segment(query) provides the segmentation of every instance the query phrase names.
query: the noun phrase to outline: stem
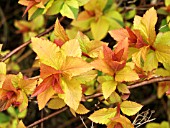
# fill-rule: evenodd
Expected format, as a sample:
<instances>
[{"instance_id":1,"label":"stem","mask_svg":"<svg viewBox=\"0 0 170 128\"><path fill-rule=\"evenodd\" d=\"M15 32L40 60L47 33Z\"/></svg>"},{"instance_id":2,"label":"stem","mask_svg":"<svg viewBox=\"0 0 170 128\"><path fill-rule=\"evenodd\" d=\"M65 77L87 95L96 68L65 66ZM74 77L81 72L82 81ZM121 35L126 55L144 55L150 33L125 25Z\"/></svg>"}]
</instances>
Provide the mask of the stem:
<instances>
[{"instance_id":1,"label":"stem","mask_svg":"<svg viewBox=\"0 0 170 128\"><path fill-rule=\"evenodd\" d=\"M63 111L67 110L67 107L65 107L61 109L43 118L37 121L36 121L25 128L30 128L44 121L49 119L50 118L55 116L61 113L61 112L65 112Z\"/></svg>"}]
</instances>

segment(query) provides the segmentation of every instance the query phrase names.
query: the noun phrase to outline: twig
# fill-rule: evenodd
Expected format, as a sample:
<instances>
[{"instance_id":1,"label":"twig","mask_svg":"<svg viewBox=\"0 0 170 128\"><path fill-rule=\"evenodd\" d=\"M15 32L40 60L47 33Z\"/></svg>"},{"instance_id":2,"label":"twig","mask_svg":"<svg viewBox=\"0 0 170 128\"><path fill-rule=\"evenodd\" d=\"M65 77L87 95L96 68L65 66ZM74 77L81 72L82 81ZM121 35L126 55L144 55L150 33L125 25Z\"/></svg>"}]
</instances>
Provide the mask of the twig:
<instances>
[{"instance_id":1,"label":"twig","mask_svg":"<svg viewBox=\"0 0 170 128\"><path fill-rule=\"evenodd\" d=\"M142 82L133 84L128 86L129 90L130 89L142 86L147 85L153 83L164 81L170 81L170 77L168 76L166 77L156 77L149 80L146 80Z\"/></svg>"},{"instance_id":2,"label":"twig","mask_svg":"<svg viewBox=\"0 0 170 128\"><path fill-rule=\"evenodd\" d=\"M10 57L21 49L25 47L31 43L31 40L28 40L28 41L24 43L12 51L7 54L2 58L1 62L3 62L9 58ZM34 37L40 37L48 33L53 30L54 26L53 24L52 26L47 29L43 32L39 34L36 36ZM63 16L62 19L61 17L59 21L61 22L64 18Z\"/></svg>"},{"instance_id":3,"label":"twig","mask_svg":"<svg viewBox=\"0 0 170 128\"><path fill-rule=\"evenodd\" d=\"M50 118L55 116L61 113L61 112L65 112L63 111L67 110L68 107L65 107L61 109L43 118L37 121L36 121L25 128L30 128L44 121L49 119Z\"/></svg>"},{"instance_id":4,"label":"twig","mask_svg":"<svg viewBox=\"0 0 170 128\"><path fill-rule=\"evenodd\" d=\"M85 128L88 128L84 121L82 117L80 115L80 118Z\"/></svg>"}]
</instances>

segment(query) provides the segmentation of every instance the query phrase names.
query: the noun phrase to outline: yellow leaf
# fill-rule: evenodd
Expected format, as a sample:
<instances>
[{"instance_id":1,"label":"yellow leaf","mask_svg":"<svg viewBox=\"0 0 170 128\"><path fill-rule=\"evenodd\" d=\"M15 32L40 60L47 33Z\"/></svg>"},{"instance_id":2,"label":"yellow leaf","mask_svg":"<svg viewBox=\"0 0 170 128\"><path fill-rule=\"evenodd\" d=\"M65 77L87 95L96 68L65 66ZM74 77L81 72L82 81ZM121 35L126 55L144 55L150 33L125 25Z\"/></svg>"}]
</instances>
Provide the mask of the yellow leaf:
<instances>
[{"instance_id":1,"label":"yellow leaf","mask_svg":"<svg viewBox=\"0 0 170 128\"><path fill-rule=\"evenodd\" d=\"M26 128L26 127L21 119L18 124L17 128Z\"/></svg>"},{"instance_id":2,"label":"yellow leaf","mask_svg":"<svg viewBox=\"0 0 170 128\"><path fill-rule=\"evenodd\" d=\"M158 85L157 91L157 95L159 99L163 97L162 96L170 89L170 82L168 81L164 81L166 82L159 82Z\"/></svg>"},{"instance_id":3,"label":"yellow leaf","mask_svg":"<svg viewBox=\"0 0 170 128\"><path fill-rule=\"evenodd\" d=\"M62 82L62 84L64 88L63 91L64 89L64 94L60 94L61 96L61 98L62 96L64 100L67 105L74 110L77 110L80 102L81 101L82 93L82 89L80 84L76 79L66 80L68 79L63 79Z\"/></svg>"},{"instance_id":4,"label":"yellow leaf","mask_svg":"<svg viewBox=\"0 0 170 128\"><path fill-rule=\"evenodd\" d=\"M143 106L135 102L129 101L124 101L120 104L120 108L123 113L129 116L135 115L136 113L140 111Z\"/></svg>"},{"instance_id":5,"label":"yellow leaf","mask_svg":"<svg viewBox=\"0 0 170 128\"><path fill-rule=\"evenodd\" d=\"M62 99L58 97L57 97L53 99L51 99L48 103L48 108L53 109L59 109L65 106L66 105L63 99Z\"/></svg>"},{"instance_id":6,"label":"yellow leaf","mask_svg":"<svg viewBox=\"0 0 170 128\"><path fill-rule=\"evenodd\" d=\"M5 81L6 75L2 74L0 74L0 87L1 89L4 81Z\"/></svg>"},{"instance_id":7,"label":"yellow leaf","mask_svg":"<svg viewBox=\"0 0 170 128\"><path fill-rule=\"evenodd\" d=\"M134 71L128 66L125 66L124 68L117 72L115 77L115 81L121 82L126 81L134 81L139 79L139 78L138 74Z\"/></svg>"},{"instance_id":8,"label":"yellow leaf","mask_svg":"<svg viewBox=\"0 0 170 128\"><path fill-rule=\"evenodd\" d=\"M116 88L117 82L113 80L108 80L110 81L103 82L102 85L102 90L104 98L107 99L112 93L113 92L117 89Z\"/></svg>"},{"instance_id":9,"label":"yellow leaf","mask_svg":"<svg viewBox=\"0 0 170 128\"><path fill-rule=\"evenodd\" d=\"M151 51L148 55L147 53L146 59L144 63L144 71L152 71L152 70L157 68L158 66L158 61L156 57L155 52Z\"/></svg>"},{"instance_id":10,"label":"yellow leaf","mask_svg":"<svg viewBox=\"0 0 170 128\"><path fill-rule=\"evenodd\" d=\"M111 122L111 117L112 119L115 115L117 111L116 108L107 108L109 109L104 108L96 111L88 117L90 120L96 123L103 124L109 124L107 123Z\"/></svg>"},{"instance_id":11,"label":"yellow leaf","mask_svg":"<svg viewBox=\"0 0 170 128\"><path fill-rule=\"evenodd\" d=\"M110 100L109 103L113 103L111 104L117 103L121 101L121 97L115 92L114 92L110 95L109 100Z\"/></svg>"},{"instance_id":12,"label":"yellow leaf","mask_svg":"<svg viewBox=\"0 0 170 128\"><path fill-rule=\"evenodd\" d=\"M140 49L139 51L134 53L133 55L132 53L132 59L135 64L139 67L142 68L144 65L144 61L146 60L146 56L148 52L149 48L148 46L145 46L141 48Z\"/></svg>"},{"instance_id":13,"label":"yellow leaf","mask_svg":"<svg viewBox=\"0 0 170 128\"><path fill-rule=\"evenodd\" d=\"M147 43L151 45L155 42L156 34L155 29L155 25L157 21L157 15L156 11L153 7L151 8L144 14L142 18L138 17L135 17L134 22L134 29L136 29L140 30L141 34L143 37L146 42L147 40Z\"/></svg>"},{"instance_id":14,"label":"yellow leaf","mask_svg":"<svg viewBox=\"0 0 170 128\"><path fill-rule=\"evenodd\" d=\"M49 100L54 94L55 92L52 87L49 87L48 89L38 95L38 98L37 96L39 110L43 109L44 108L46 104Z\"/></svg>"},{"instance_id":15,"label":"yellow leaf","mask_svg":"<svg viewBox=\"0 0 170 128\"><path fill-rule=\"evenodd\" d=\"M130 92L126 84L120 83L122 84L118 84L117 88L119 92L127 94L131 93Z\"/></svg>"},{"instance_id":16,"label":"yellow leaf","mask_svg":"<svg viewBox=\"0 0 170 128\"><path fill-rule=\"evenodd\" d=\"M55 23L54 33L57 38L58 39L62 40L64 42L68 41L69 39L64 29L61 25L58 19L57 19ZM71 47L70 46L70 48L71 48Z\"/></svg>"},{"instance_id":17,"label":"yellow leaf","mask_svg":"<svg viewBox=\"0 0 170 128\"><path fill-rule=\"evenodd\" d=\"M63 50L63 52L64 52L66 56L79 57L81 57L82 52L81 51L79 43L77 39L73 39L66 42L66 43L62 45L61 50Z\"/></svg>"},{"instance_id":18,"label":"yellow leaf","mask_svg":"<svg viewBox=\"0 0 170 128\"><path fill-rule=\"evenodd\" d=\"M6 64L4 62L0 62L0 68L1 66L0 70L0 74L4 74L5 76L6 72Z\"/></svg>"},{"instance_id":19,"label":"yellow leaf","mask_svg":"<svg viewBox=\"0 0 170 128\"><path fill-rule=\"evenodd\" d=\"M63 69L63 75L68 78L70 79L75 76L81 75L81 74L91 70L93 67L94 66L92 66L88 63L80 58L76 57L68 57L70 56L67 57L65 62L61 68L62 71Z\"/></svg>"},{"instance_id":20,"label":"yellow leaf","mask_svg":"<svg viewBox=\"0 0 170 128\"><path fill-rule=\"evenodd\" d=\"M87 114L89 111L83 104L79 104L78 108L75 112L79 114Z\"/></svg>"},{"instance_id":21,"label":"yellow leaf","mask_svg":"<svg viewBox=\"0 0 170 128\"><path fill-rule=\"evenodd\" d=\"M34 37L30 40L32 40L32 45L33 49L37 54L41 62L54 68L58 70L59 69L60 69L61 64L62 66L63 56L61 55L62 54L57 51L59 51L59 47L55 46L57 45L53 43L53 42L39 38L34 38Z\"/></svg>"}]
</instances>

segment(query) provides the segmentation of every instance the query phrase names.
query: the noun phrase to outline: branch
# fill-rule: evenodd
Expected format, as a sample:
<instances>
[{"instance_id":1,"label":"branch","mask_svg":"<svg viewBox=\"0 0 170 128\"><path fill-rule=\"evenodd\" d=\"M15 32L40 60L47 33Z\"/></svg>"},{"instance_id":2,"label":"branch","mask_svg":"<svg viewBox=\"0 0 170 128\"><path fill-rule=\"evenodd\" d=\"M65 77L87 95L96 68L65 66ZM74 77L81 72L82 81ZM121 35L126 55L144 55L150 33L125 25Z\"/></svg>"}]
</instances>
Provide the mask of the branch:
<instances>
[{"instance_id":1,"label":"branch","mask_svg":"<svg viewBox=\"0 0 170 128\"><path fill-rule=\"evenodd\" d=\"M147 80L146 80L142 82L133 84L128 86L129 90L130 89L142 86L153 83L165 81L170 81L170 76L166 76L168 77L157 77Z\"/></svg>"},{"instance_id":2,"label":"branch","mask_svg":"<svg viewBox=\"0 0 170 128\"><path fill-rule=\"evenodd\" d=\"M27 41L18 47L16 48L12 51L5 55L1 60L1 62L3 62L9 58L20 50L25 47L31 43L31 40L29 40ZM34 37L39 37L43 36L47 34L51 31L53 30L54 26L53 24L52 26L47 29L41 33ZM61 22L64 18L65 17L61 17L59 21Z\"/></svg>"},{"instance_id":3,"label":"branch","mask_svg":"<svg viewBox=\"0 0 170 128\"><path fill-rule=\"evenodd\" d=\"M61 113L61 112L65 112L63 111L67 110L68 107L65 107L61 109L43 118L37 121L36 121L25 128L30 128L44 121L49 119L50 118L55 116Z\"/></svg>"}]
</instances>

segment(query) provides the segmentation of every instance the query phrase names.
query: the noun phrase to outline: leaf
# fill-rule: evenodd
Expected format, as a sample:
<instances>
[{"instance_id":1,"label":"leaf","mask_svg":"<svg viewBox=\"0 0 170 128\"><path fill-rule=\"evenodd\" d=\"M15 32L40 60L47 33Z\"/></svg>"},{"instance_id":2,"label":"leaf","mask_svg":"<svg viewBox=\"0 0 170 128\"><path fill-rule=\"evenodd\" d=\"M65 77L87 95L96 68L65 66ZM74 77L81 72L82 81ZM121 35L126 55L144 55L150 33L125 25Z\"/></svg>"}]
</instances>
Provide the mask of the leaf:
<instances>
[{"instance_id":1,"label":"leaf","mask_svg":"<svg viewBox=\"0 0 170 128\"><path fill-rule=\"evenodd\" d=\"M25 92L20 91L20 97L22 98L20 98L22 101L20 105L19 106L19 111L21 112L25 110L26 110L26 109L28 106L28 98Z\"/></svg>"},{"instance_id":2,"label":"leaf","mask_svg":"<svg viewBox=\"0 0 170 128\"><path fill-rule=\"evenodd\" d=\"M157 96L160 100L164 94L170 89L170 82L168 81L164 81L166 82L159 82L158 85L157 92Z\"/></svg>"},{"instance_id":3,"label":"leaf","mask_svg":"<svg viewBox=\"0 0 170 128\"><path fill-rule=\"evenodd\" d=\"M37 98L39 110L43 109L48 101L49 101L50 97L51 99L52 97L53 96L55 92L52 88L53 87L50 87L43 92L37 96Z\"/></svg>"},{"instance_id":4,"label":"leaf","mask_svg":"<svg viewBox=\"0 0 170 128\"><path fill-rule=\"evenodd\" d=\"M123 69L117 72L115 77L115 81L121 82L126 81L134 81L139 79L139 78L138 74L134 71L128 66L125 66Z\"/></svg>"},{"instance_id":5,"label":"leaf","mask_svg":"<svg viewBox=\"0 0 170 128\"><path fill-rule=\"evenodd\" d=\"M21 119L18 124L17 128L26 128L26 127Z\"/></svg>"},{"instance_id":6,"label":"leaf","mask_svg":"<svg viewBox=\"0 0 170 128\"><path fill-rule=\"evenodd\" d=\"M117 85L117 87L118 91L122 93L129 94L130 92L126 84L121 83Z\"/></svg>"},{"instance_id":7,"label":"leaf","mask_svg":"<svg viewBox=\"0 0 170 128\"><path fill-rule=\"evenodd\" d=\"M111 119L112 121L111 125L110 123L109 126L106 128L114 128L112 127L117 128L118 128L120 127L116 127L115 123L116 124L119 124L117 123L121 124L122 128L134 128L133 124L131 122L127 117L120 115L117 119L117 117Z\"/></svg>"},{"instance_id":8,"label":"leaf","mask_svg":"<svg viewBox=\"0 0 170 128\"><path fill-rule=\"evenodd\" d=\"M38 38L33 38L35 37L31 38L32 42L32 47L33 49L37 54L41 62L52 67L56 69L59 69L62 63L63 59L60 59L64 57L60 54L62 53L56 53L59 51L59 47L58 47L53 43L47 40L45 40Z\"/></svg>"},{"instance_id":9,"label":"leaf","mask_svg":"<svg viewBox=\"0 0 170 128\"><path fill-rule=\"evenodd\" d=\"M82 6L86 4L89 0L77 0L80 7L81 6Z\"/></svg>"},{"instance_id":10,"label":"leaf","mask_svg":"<svg viewBox=\"0 0 170 128\"><path fill-rule=\"evenodd\" d=\"M117 82L113 80L109 80L111 81L106 81L102 83L102 90L104 98L107 99L112 93L113 92L117 89L116 88Z\"/></svg>"},{"instance_id":11,"label":"leaf","mask_svg":"<svg viewBox=\"0 0 170 128\"><path fill-rule=\"evenodd\" d=\"M91 67L91 65L80 58L76 57L67 57L65 62L61 68L62 71L63 69L63 75L65 75L65 77L69 78L69 79L75 76L81 75L81 74L91 70L93 67L92 65Z\"/></svg>"},{"instance_id":12,"label":"leaf","mask_svg":"<svg viewBox=\"0 0 170 128\"><path fill-rule=\"evenodd\" d=\"M78 57L81 57L82 51L81 53L80 45L77 39L73 39L66 42L66 43L62 45L61 49L61 51L62 49L66 56Z\"/></svg>"},{"instance_id":13,"label":"leaf","mask_svg":"<svg viewBox=\"0 0 170 128\"><path fill-rule=\"evenodd\" d=\"M95 67L95 69L96 69L103 72L104 73L111 75L115 74L114 73L114 72L110 66L108 65L107 64L104 60L100 59L96 59L98 60L93 60L95 61L91 62L91 65Z\"/></svg>"},{"instance_id":14,"label":"leaf","mask_svg":"<svg viewBox=\"0 0 170 128\"><path fill-rule=\"evenodd\" d=\"M1 66L0 70L0 74L4 74L5 76L6 72L6 64L4 62L0 62L0 68Z\"/></svg>"},{"instance_id":15,"label":"leaf","mask_svg":"<svg viewBox=\"0 0 170 128\"><path fill-rule=\"evenodd\" d=\"M47 11L46 14L49 15L54 15L59 13L63 6L64 2L64 0L58 0L60 1L56 0L58 1L54 1L51 6Z\"/></svg>"},{"instance_id":16,"label":"leaf","mask_svg":"<svg viewBox=\"0 0 170 128\"><path fill-rule=\"evenodd\" d=\"M62 10L61 8L60 12L62 15L72 19L78 18L77 17L79 9L79 6L77 1L73 0L66 0L63 5Z\"/></svg>"},{"instance_id":17,"label":"leaf","mask_svg":"<svg viewBox=\"0 0 170 128\"><path fill-rule=\"evenodd\" d=\"M24 93L26 93L28 95L32 94L36 87L37 81L35 80L31 80L25 79L27 80L21 79L19 82L19 86L22 90L23 88Z\"/></svg>"},{"instance_id":18,"label":"leaf","mask_svg":"<svg viewBox=\"0 0 170 128\"><path fill-rule=\"evenodd\" d=\"M93 36L95 40L99 40L103 39L106 35L109 28L109 24L107 20L103 17L100 17L96 23L95 21L91 23L91 31Z\"/></svg>"},{"instance_id":19,"label":"leaf","mask_svg":"<svg viewBox=\"0 0 170 128\"><path fill-rule=\"evenodd\" d=\"M157 36L156 41L154 45L155 49L156 49L155 52L157 58L159 62L163 63L163 64L165 63L169 63L170 61L170 57L169 59L170 55L170 49L169 51L170 47L170 43L169 39L170 40L169 36L170 32L167 32L163 33L159 33Z\"/></svg>"},{"instance_id":20,"label":"leaf","mask_svg":"<svg viewBox=\"0 0 170 128\"><path fill-rule=\"evenodd\" d=\"M120 104L120 108L123 113L129 116L135 115L136 113L140 111L143 106L135 102L129 101L124 101Z\"/></svg>"},{"instance_id":21,"label":"leaf","mask_svg":"<svg viewBox=\"0 0 170 128\"><path fill-rule=\"evenodd\" d=\"M110 101L108 102L112 104L116 103L121 102L121 97L117 94L119 93L114 92L110 95L109 99Z\"/></svg>"},{"instance_id":22,"label":"leaf","mask_svg":"<svg viewBox=\"0 0 170 128\"><path fill-rule=\"evenodd\" d=\"M158 66L158 61L156 57L155 52L151 51L149 52L151 53L147 54L146 59L144 63L144 68L143 66L144 71L152 71L152 70L157 68Z\"/></svg>"},{"instance_id":23,"label":"leaf","mask_svg":"<svg viewBox=\"0 0 170 128\"><path fill-rule=\"evenodd\" d=\"M69 40L69 39L64 29L61 25L59 20L57 19L55 23L54 33L57 39L62 40L60 41L65 42Z\"/></svg>"},{"instance_id":24,"label":"leaf","mask_svg":"<svg viewBox=\"0 0 170 128\"><path fill-rule=\"evenodd\" d=\"M83 104L79 104L78 108L75 112L79 114L87 114L89 111Z\"/></svg>"},{"instance_id":25,"label":"leaf","mask_svg":"<svg viewBox=\"0 0 170 128\"><path fill-rule=\"evenodd\" d=\"M151 8L144 14L142 18L138 17L140 16L135 16L134 21L134 29L136 29L140 30L140 32L142 36L147 43L151 45L155 42L156 34L155 29L155 25L157 21L157 15L156 11L153 7Z\"/></svg>"},{"instance_id":26,"label":"leaf","mask_svg":"<svg viewBox=\"0 0 170 128\"><path fill-rule=\"evenodd\" d=\"M132 56L132 59L135 64L139 67L142 68L144 65L145 59L146 61L146 56L148 52L149 48L148 46L145 46L141 48L140 49L137 53L136 51Z\"/></svg>"},{"instance_id":27,"label":"leaf","mask_svg":"<svg viewBox=\"0 0 170 128\"><path fill-rule=\"evenodd\" d=\"M64 89L64 94L61 94L61 95L63 98L66 104L75 111L78 109L79 104L81 100L82 94L82 89L80 84L76 79L66 80L68 79L63 79L62 82L62 84L64 88L63 91Z\"/></svg>"},{"instance_id":28,"label":"leaf","mask_svg":"<svg viewBox=\"0 0 170 128\"><path fill-rule=\"evenodd\" d=\"M52 99L48 102L47 106L48 104L48 108L53 109L58 109L62 108L66 105L63 99L59 98L60 97L56 97Z\"/></svg>"},{"instance_id":29,"label":"leaf","mask_svg":"<svg viewBox=\"0 0 170 128\"><path fill-rule=\"evenodd\" d=\"M100 109L96 111L88 117L90 120L96 123L103 124L107 124L111 121L111 117L112 119L116 114L117 110L115 108L111 108L105 109L107 108L103 108L101 109Z\"/></svg>"}]
</instances>

